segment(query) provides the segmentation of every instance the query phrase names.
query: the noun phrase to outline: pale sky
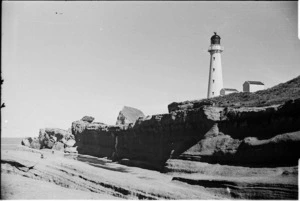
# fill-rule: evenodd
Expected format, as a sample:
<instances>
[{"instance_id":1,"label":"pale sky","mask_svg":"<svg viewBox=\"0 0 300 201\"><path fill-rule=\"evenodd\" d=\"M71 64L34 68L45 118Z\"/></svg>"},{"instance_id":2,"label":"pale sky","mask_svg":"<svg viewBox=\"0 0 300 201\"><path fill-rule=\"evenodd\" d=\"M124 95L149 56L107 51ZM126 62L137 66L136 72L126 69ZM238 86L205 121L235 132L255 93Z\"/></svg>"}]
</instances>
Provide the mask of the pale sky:
<instances>
[{"instance_id":1,"label":"pale sky","mask_svg":"<svg viewBox=\"0 0 300 201\"><path fill-rule=\"evenodd\" d=\"M194 1L176 2L133 2L72 2L68 1L58 2L23 2L3 1L2 6L2 75L4 82L2 89L2 101L7 105L2 110L1 137L21 137L30 136L37 137L40 128L51 127L66 129L70 128L73 121L81 119L85 115L94 116L96 121L114 125L119 112L124 105L138 108L147 115L167 113L167 105L173 102L206 98L207 93L210 55L207 51L210 44L210 38L215 30L221 37L221 45L225 48L222 57L224 87L242 90L242 84L247 80L263 81L267 88L286 81L300 75L300 42L297 36L297 2L200 2Z\"/></svg>"}]
</instances>

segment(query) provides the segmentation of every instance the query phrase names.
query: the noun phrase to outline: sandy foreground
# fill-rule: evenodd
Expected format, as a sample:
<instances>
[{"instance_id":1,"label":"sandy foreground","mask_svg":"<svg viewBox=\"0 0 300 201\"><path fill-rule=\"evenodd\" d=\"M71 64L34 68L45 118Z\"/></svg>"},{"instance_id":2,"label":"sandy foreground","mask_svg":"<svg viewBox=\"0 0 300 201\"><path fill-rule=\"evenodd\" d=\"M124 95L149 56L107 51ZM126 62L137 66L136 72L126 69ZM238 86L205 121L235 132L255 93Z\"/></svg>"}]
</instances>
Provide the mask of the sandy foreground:
<instances>
[{"instance_id":1,"label":"sandy foreground","mask_svg":"<svg viewBox=\"0 0 300 201\"><path fill-rule=\"evenodd\" d=\"M80 161L59 152L52 153L51 151L41 150L35 150L25 147L20 146L15 149L9 150L2 150L1 155L1 198L4 199L204 199L265 198L263 196L267 196L272 199L280 198L297 199L298 191L298 167L266 168L248 168L214 165L203 163L198 163L188 162L184 164L175 160L169 162L169 170L174 170L167 173L162 173L155 171L135 167L131 167L112 162L104 158L99 158L88 156L80 156ZM195 173L186 173L181 166L201 170Z\"/></svg>"}]
</instances>

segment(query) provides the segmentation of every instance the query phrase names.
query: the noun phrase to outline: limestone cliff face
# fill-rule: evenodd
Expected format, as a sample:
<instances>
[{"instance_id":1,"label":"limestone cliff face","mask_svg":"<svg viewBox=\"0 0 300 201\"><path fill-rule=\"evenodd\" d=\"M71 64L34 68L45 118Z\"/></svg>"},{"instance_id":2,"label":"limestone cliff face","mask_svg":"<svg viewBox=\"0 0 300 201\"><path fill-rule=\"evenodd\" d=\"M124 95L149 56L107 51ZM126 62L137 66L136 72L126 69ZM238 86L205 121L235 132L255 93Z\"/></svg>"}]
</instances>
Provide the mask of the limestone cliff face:
<instances>
[{"instance_id":1,"label":"limestone cliff face","mask_svg":"<svg viewBox=\"0 0 300 201\"><path fill-rule=\"evenodd\" d=\"M214 123L214 121L220 119L220 113L216 112L220 108L203 108L191 111L180 111L168 114L156 115L138 119L133 127L116 133L117 142L116 149L118 158L129 158L135 160L142 160L147 161L153 164L164 164L165 161L171 157L175 157L194 144L203 137L204 134L210 130Z\"/></svg>"},{"instance_id":2,"label":"limestone cliff face","mask_svg":"<svg viewBox=\"0 0 300 201\"><path fill-rule=\"evenodd\" d=\"M154 165L160 169L169 158L174 158L195 159L205 161L216 161L221 160L225 163L230 163L238 161L245 163L257 164L261 162L262 158L260 153L264 153L263 159L270 158L274 159L273 152L278 147L279 152L283 152L282 157L286 157L290 152L295 153L296 147L300 145L299 135L300 127L300 98L280 105L261 107L218 107L205 104L198 108L173 111L167 114L154 115L138 119L133 126L110 126L100 123L90 123L82 121L73 122L72 127L72 132L75 136L79 153L88 154L96 156L103 156L112 157L119 160L124 159L129 159L135 161L141 161ZM293 140L288 142L285 139L290 137L283 137L281 143L273 143L272 145L254 146L248 146L246 142L249 136L258 141L265 140L273 141L273 137L293 131ZM284 160L280 158L276 160L268 160L269 163L292 162L297 161L298 154L290 155L289 160ZM242 159L243 154L248 157L255 152L256 155L249 160ZM253 151L262 148L261 152Z\"/></svg>"}]
</instances>

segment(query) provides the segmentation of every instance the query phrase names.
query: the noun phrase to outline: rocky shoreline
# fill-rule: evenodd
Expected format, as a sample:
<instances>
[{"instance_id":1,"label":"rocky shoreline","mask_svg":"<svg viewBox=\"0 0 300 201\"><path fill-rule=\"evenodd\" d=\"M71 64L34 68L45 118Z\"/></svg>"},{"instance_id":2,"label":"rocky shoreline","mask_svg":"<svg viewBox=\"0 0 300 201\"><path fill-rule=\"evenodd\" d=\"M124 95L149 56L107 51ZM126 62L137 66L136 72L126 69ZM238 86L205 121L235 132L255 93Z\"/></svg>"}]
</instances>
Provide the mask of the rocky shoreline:
<instances>
[{"instance_id":1,"label":"rocky shoreline","mask_svg":"<svg viewBox=\"0 0 300 201\"><path fill-rule=\"evenodd\" d=\"M43 199L47 198L52 199L210 199L297 199L298 193L298 183L297 179L298 171L298 166L283 167L254 168L213 164L174 159L168 160L165 169L165 173L151 170L123 165L108 159L79 154L77 157L57 151L54 154L50 151L46 149L39 150L28 148L23 146L19 146L14 150L7 150L2 153L1 164L1 176L2 180L1 191L1 198L6 199ZM44 186L43 188L33 187L40 184Z\"/></svg>"}]
</instances>

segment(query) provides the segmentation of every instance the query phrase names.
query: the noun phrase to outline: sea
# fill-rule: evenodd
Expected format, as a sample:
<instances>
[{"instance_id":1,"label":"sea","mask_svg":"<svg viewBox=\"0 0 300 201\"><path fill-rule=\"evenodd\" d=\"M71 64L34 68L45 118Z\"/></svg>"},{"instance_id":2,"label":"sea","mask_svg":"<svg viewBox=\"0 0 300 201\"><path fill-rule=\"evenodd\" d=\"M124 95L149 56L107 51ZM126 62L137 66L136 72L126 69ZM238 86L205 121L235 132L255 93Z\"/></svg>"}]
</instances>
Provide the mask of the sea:
<instances>
[{"instance_id":1,"label":"sea","mask_svg":"<svg viewBox=\"0 0 300 201\"><path fill-rule=\"evenodd\" d=\"M21 145L21 142L23 138L5 138L1 137L1 150L8 150L13 149L19 145Z\"/></svg>"}]
</instances>

